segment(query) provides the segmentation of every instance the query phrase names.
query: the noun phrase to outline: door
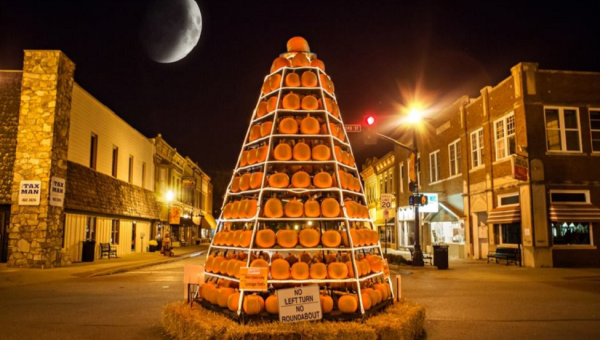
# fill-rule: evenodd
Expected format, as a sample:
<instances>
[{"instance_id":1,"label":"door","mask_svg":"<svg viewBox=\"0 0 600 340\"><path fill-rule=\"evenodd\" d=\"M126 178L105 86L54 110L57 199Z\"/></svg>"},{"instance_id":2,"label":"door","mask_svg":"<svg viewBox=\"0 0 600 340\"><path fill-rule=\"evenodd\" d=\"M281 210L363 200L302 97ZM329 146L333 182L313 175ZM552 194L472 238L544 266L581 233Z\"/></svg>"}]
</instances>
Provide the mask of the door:
<instances>
[{"instance_id":1,"label":"door","mask_svg":"<svg viewBox=\"0 0 600 340\"><path fill-rule=\"evenodd\" d=\"M136 244L137 224L134 220L132 223L132 234L131 251L134 252L135 252L136 248Z\"/></svg>"},{"instance_id":2,"label":"door","mask_svg":"<svg viewBox=\"0 0 600 340\"><path fill-rule=\"evenodd\" d=\"M10 211L0 211L0 263L6 263L8 259L8 233L10 218Z\"/></svg>"},{"instance_id":3,"label":"door","mask_svg":"<svg viewBox=\"0 0 600 340\"><path fill-rule=\"evenodd\" d=\"M474 256L475 259L486 259L488 254L489 246L489 232L487 224L487 212L476 212L473 216L473 223L474 233L473 233L476 237Z\"/></svg>"}]
</instances>

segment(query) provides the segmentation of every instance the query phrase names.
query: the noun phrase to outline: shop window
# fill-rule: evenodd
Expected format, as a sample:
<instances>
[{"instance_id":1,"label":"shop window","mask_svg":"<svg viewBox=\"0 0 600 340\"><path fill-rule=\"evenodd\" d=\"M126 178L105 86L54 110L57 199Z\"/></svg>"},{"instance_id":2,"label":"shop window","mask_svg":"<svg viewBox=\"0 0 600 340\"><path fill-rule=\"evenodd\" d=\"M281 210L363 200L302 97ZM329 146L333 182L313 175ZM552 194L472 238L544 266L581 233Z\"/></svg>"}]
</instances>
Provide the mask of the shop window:
<instances>
[{"instance_id":1,"label":"shop window","mask_svg":"<svg viewBox=\"0 0 600 340\"><path fill-rule=\"evenodd\" d=\"M589 191L551 191L550 196L551 202L556 203L589 203Z\"/></svg>"},{"instance_id":2,"label":"shop window","mask_svg":"<svg viewBox=\"0 0 600 340\"><path fill-rule=\"evenodd\" d=\"M484 153L483 134L483 130L482 128L472 133L471 134L471 148L472 164L472 168L476 168L483 165Z\"/></svg>"},{"instance_id":3,"label":"shop window","mask_svg":"<svg viewBox=\"0 0 600 340\"><path fill-rule=\"evenodd\" d=\"M394 187L394 174L393 169L392 167L389 171L389 192L393 194L395 192Z\"/></svg>"},{"instance_id":4,"label":"shop window","mask_svg":"<svg viewBox=\"0 0 600 340\"><path fill-rule=\"evenodd\" d=\"M464 228L464 224L457 222L430 222L433 243L444 243L463 244L465 239Z\"/></svg>"},{"instance_id":5,"label":"shop window","mask_svg":"<svg viewBox=\"0 0 600 340\"><path fill-rule=\"evenodd\" d=\"M551 225L554 245L591 245L590 228L590 224L586 222L552 222Z\"/></svg>"},{"instance_id":6,"label":"shop window","mask_svg":"<svg viewBox=\"0 0 600 340\"><path fill-rule=\"evenodd\" d=\"M86 240L91 241L96 241L96 217L88 216L86 220Z\"/></svg>"},{"instance_id":7,"label":"shop window","mask_svg":"<svg viewBox=\"0 0 600 340\"><path fill-rule=\"evenodd\" d=\"M90 154L90 168L96 170L97 164L97 155L98 141L98 137L96 134L92 133L91 137Z\"/></svg>"},{"instance_id":8,"label":"shop window","mask_svg":"<svg viewBox=\"0 0 600 340\"><path fill-rule=\"evenodd\" d=\"M501 241L500 239L501 244L521 244L521 222L517 223L505 224L500 224L500 231Z\"/></svg>"},{"instance_id":9,"label":"shop window","mask_svg":"<svg viewBox=\"0 0 600 340\"><path fill-rule=\"evenodd\" d=\"M115 219L112 220L111 231L111 244L119 244L120 236L120 220L116 219Z\"/></svg>"},{"instance_id":10,"label":"shop window","mask_svg":"<svg viewBox=\"0 0 600 340\"><path fill-rule=\"evenodd\" d=\"M496 161L503 159L515 153L515 120L514 113L512 113L494 122L495 149L496 153Z\"/></svg>"},{"instance_id":11,"label":"shop window","mask_svg":"<svg viewBox=\"0 0 600 340\"><path fill-rule=\"evenodd\" d=\"M519 195L518 193L516 194L498 195L498 206L505 206L518 205L520 201Z\"/></svg>"},{"instance_id":12,"label":"shop window","mask_svg":"<svg viewBox=\"0 0 600 340\"><path fill-rule=\"evenodd\" d=\"M462 172L461 157L461 143L460 139L456 140L456 141L449 145L450 176L456 176Z\"/></svg>"},{"instance_id":13,"label":"shop window","mask_svg":"<svg viewBox=\"0 0 600 340\"><path fill-rule=\"evenodd\" d=\"M547 107L544 109L545 115L547 150L550 151L577 152L581 152L581 142L579 118L579 112L577 108L559 108Z\"/></svg>"},{"instance_id":14,"label":"shop window","mask_svg":"<svg viewBox=\"0 0 600 340\"><path fill-rule=\"evenodd\" d=\"M591 133L592 147L592 152L600 152L600 109L589 110L590 120Z\"/></svg>"},{"instance_id":15,"label":"shop window","mask_svg":"<svg viewBox=\"0 0 600 340\"><path fill-rule=\"evenodd\" d=\"M440 175L441 170L440 157L440 151L438 150L430 154L430 183L438 182L441 178L441 173Z\"/></svg>"}]
</instances>

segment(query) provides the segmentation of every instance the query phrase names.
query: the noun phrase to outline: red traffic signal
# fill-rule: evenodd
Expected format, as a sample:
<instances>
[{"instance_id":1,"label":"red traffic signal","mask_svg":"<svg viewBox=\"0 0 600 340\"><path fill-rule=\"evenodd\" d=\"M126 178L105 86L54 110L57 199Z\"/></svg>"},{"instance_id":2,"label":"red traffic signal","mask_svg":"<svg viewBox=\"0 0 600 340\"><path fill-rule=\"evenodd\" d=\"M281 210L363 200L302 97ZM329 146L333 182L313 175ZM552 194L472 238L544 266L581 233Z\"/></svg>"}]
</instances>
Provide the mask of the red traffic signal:
<instances>
[{"instance_id":1,"label":"red traffic signal","mask_svg":"<svg viewBox=\"0 0 600 340\"><path fill-rule=\"evenodd\" d=\"M364 123L363 136L363 140L365 145L376 145L377 143L377 135L376 137L377 129L377 121L374 115L365 115L364 118Z\"/></svg>"},{"instance_id":2,"label":"red traffic signal","mask_svg":"<svg viewBox=\"0 0 600 340\"><path fill-rule=\"evenodd\" d=\"M366 117L366 121L367 125L371 126L374 125L376 120L374 116L370 115Z\"/></svg>"}]
</instances>

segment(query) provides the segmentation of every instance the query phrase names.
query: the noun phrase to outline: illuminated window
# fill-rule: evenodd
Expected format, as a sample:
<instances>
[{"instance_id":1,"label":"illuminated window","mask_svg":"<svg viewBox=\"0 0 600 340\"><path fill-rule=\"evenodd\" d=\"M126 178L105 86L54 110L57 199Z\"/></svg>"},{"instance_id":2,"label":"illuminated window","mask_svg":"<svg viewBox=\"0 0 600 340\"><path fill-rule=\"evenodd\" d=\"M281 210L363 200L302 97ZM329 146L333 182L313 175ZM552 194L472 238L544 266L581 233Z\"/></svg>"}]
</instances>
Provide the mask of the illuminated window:
<instances>
[{"instance_id":1,"label":"illuminated window","mask_svg":"<svg viewBox=\"0 0 600 340\"><path fill-rule=\"evenodd\" d=\"M579 112L577 108L549 107L545 107L546 141L548 151L581 152L581 142L579 118Z\"/></svg>"},{"instance_id":2,"label":"illuminated window","mask_svg":"<svg viewBox=\"0 0 600 340\"><path fill-rule=\"evenodd\" d=\"M590 119L591 134L592 146L592 151L596 152L600 152L600 110L596 109L589 111Z\"/></svg>"},{"instance_id":3,"label":"illuminated window","mask_svg":"<svg viewBox=\"0 0 600 340\"><path fill-rule=\"evenodd\" d=\"M472 169L483 165L484 153L483 133L483 129L481 128L472 133L471 134L471 147L472 165Z\"/></svg>"},{"instance_id":4,"label":"illuminated window","mask_svg":"<svg viewBox=\"0 0 600 340\"><path fill-rule=\"evenodd\" d=\"M456 141L449 145L449 150L450 172L450 176L456 176L462 172L462 168L461 159L462 161L461 152L461 143L460 139L456 140Z\"/></svg>"},{"instance_id":5,"label":"illuminated window","mask_svg":"<svg viewBox=\"0 0 600 340\"><path fill-rule=\"evenodd\" d=\"M586 222L551 222L551 225L553 240L554 245L591 245L590 228L590 223Z\"/></svg>"},{"instance_id":6,"label":"illuminated window","mask_svg":"<svg viewBox=\"0 0 600 340\"><path fill-rule=\"evenodd\" d=\"M494 122L495 149L496 153L496 160L500 160L509 156L510 155L515 153L515 120L514 113L512 113Z\"/></svg>"},{"instance_id":7,"label":"illuminated window","mask_svg":"<svg viewBox=\"0 0 600 340\"><path fill-rule=\"evenodd\" d=\"M430 183L438 182L441 178L441 173L440 175L441 170L440 157L440 151L438 150L430 154Z\"/></svg>"},{"instance_id":8,"label":"illuminated window","mask_svg":"<svg viewBox=\"0 0 600 340\"><path fill-rule=\"evenodd\" d=\"M114 219L112 220L111 231L111 244L119 244L120 234L120 220L116 219Z\"/></svg>"}]
</instances>

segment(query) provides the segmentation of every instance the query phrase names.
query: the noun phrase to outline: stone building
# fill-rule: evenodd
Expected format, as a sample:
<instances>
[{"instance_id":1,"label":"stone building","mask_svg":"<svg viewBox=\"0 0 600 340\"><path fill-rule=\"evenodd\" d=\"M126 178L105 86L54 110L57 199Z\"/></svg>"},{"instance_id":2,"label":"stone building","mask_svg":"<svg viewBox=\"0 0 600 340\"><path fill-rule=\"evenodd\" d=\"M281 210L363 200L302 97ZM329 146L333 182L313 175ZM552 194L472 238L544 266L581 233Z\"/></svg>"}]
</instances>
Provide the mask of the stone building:
<instances>
[{"instance_id":1,"label":"stone building","mask_svg":"<svg viewBox=\"0 0 600 340\"><path fill-rule=\"evenodd\" d=\"M0 71L0 214L1 260L11 266L45 268L62 266L81 261L84 240L96 241L95 248L90 248L96 259L100 257L99 243L110 243L120 256L133 252L145 252L154 226L161 222L160 207L155 194L155 144L132 127L74 82L75 65L61 51L25 51L23 71ZM196 173L202 173L197 164L185 159L185 163L193 163ZM210 178L205 176L204 181L209 182ZM209 195L206 201L213 201Z\"/></svg>"},{"instance_id":2,"label":"stone building","mask_svg":"<svg viewBox=\"0 0 600 340\"><path fill-rule=\"evenodd\" d=\"M478 98L461 97L453 104L432 118L427 130L417 134L420 157L421 192L438 194L439 204L438 214L422 213L422 244L426 245L437 242L450 243L455 249L454 255L485 260L489 252L501 247L520 248L524 266L543 267L600 266L600 253L597 247L600 242L600 117L600 73L541 70L536 63L521 63L511 68L511 75L494 87L485 87ZM406 213L409 193L399 194L398 215ZM398 148L395 152L398 166L408 163L407 152Z\"/></svg>"}]
</instances>

